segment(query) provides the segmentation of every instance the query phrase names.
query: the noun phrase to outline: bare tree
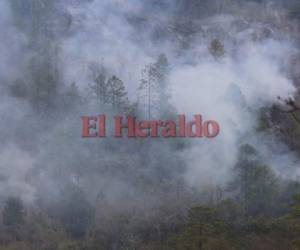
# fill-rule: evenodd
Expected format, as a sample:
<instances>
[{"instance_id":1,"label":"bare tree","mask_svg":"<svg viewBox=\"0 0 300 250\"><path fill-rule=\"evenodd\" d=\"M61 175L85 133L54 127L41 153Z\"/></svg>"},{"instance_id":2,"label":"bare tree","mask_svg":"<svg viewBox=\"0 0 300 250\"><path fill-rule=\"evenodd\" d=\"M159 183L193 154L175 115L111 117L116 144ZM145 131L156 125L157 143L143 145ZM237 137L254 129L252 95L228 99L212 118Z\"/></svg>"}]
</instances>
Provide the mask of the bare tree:
<instances>
[{"instance_id":1,"label":"bare tree","mask_svg":"<svg viewBox=\"0 0 300 250\"><path fill-rule=\"evenodd\" d=\"M158 102L159 98L158 91L158 85L156 79L157 74L155 65L153 63L149 63L151 64L146 65L144 69L142 71L142 76L141 83L138 90L139 92L139 104L144 106L146 116L147 116L149 120L156 109L157 112L158 106Z\"/></svg>"}]
</instances>

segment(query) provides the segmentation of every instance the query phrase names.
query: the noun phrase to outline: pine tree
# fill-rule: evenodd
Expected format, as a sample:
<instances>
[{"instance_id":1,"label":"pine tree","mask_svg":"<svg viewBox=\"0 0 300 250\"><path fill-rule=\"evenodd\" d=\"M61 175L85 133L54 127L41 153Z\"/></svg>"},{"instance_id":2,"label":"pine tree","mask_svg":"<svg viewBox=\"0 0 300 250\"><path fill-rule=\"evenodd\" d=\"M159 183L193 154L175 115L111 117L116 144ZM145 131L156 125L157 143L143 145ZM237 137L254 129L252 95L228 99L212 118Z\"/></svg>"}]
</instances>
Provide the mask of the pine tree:
<instances>
[{"instance_id":1,"label":"pine tree","mask_svg":"<svg viewBox=\"0 0 300 250\"><path fill-rule=\"evenodd\" d=\"M167 57L163 54L161 54L155 63L151 63L145 66L145 67L142 71L142 76L141 83L139 87L139 102L140 106L142 105L146 116L150 119L154 115L162 115L166 112L169 107L168 99L170 98L168 82L169 66Z\"/></svg>"},{"instance_id":2,"label":"pine tree","mask_svg":"<svg viewBox=\"0 0 300 250\"><path fill-rule=\"evenodd\" d=\"M105 68L97 63L91 63L89 66L89 71L92 82L88 87L88 98L90 98L95 101L98 105L102 106L108 103L107 82L107 72Z\"/></svg>"},{"instance_id":3,"label":"pine tree","mask_svg":"<svg viewBox=\"0 0 300 250\"><path fill-rule=\"evenodd\" d=\"M240 156L238 161L234 168L234 173L235 177L232 183L231 183L233 191L235 191L237 201L240 203L244 210L244 214L246 217L257 216L271 216L274 211L274 202L276 202L276 198L278 185L278 181L273 171L269 167L262 163L255 149L247 144L242 146L240 150Z\"/></svg>"},{"instance_id":4,"label":"pine tree","mask_svg":"<svg viewBox=\"0 0 300 250\"><path fill-rule=\"evenodd\" d=\"M165 54L160 54L162 55L159 55L158 59L155 64L156 79L158 83L159 99L159 110L160 116L164 114L168 111L169 105L170 107L169 102L170 96L168 76L169 74L169 63L167 58Z\"/></svg>"},{"instance_id":5,"label":"pine tree","mask_svg":"<svg viewBox=\"0 0 300 250\"><path fill-rule=\"evenodd\" d=\"M58 95L59 73L57 67L56 62L53 62L53 55L49 55L48 53L43 52L34 56L31 60L30 65L31 77L32 79L29 86L30 100L33 107L38 111L44 112L43 111L51 109L55 107L55 102Z\"/></svg>"},{"instance_id":6,"label":"pine tree","mask_svg":"<svg viewBox=\"0 0 300 250\"><path fill-rule=\"evenodd\" d=\"M25 218L23 203L21 199L20 198L10 197L6 200L2 215L3 219L3 224L7 226L16 227L24 223L24 216Z\"/></svg>"},{"instance_id":7,"label":"pine tree","mask_svg":"<svg viewBox=\"0 0 300 250\"><path fill-rule=\"evenodd\" d=\"M27 90L27 97L34 109L42 113L56 107L56 102L59 92L59 86L61 83L60 69L59 60L60 42L58 37L60 32L64 33L67 32L70 26L70 16L59 8L58 7L60 1L56 0L51 1L41 0L23 1L21 0L10 0L13 17L16 25L20 30L28 39L27 49L32 51L30 59L29 57L28 79L26 79ZM58 23L51 20L61 20L59 26Z\"/></svg>"},{"instance_id":8,"label":"pine tree","mask_svg":"<svg viewBox=\"0 0 300 250\"><path fill-rule=\"evenodd\" d=\"M86 234L87 229L91 222L94 215L94 211L91 205L86 198L82 190L76 185L67 185L63 191L63 196L60 202L58 210L58 217L68 233L73 237L78 238L82 237Z\"/></svg>"},{"instance_id":9,"label":"pine tree","mask_svg":"<svg viewBox=\"0 0 300 250\"><path fill-rule=\"evenodd\" d=\"M216 39L215 39L211 41L209 48L209 50L212 56L213 56L217 59L223 57L225 54L225 50L224 46L220 40Z\"/></svg>"},{"instance_id":10,"label":"pine tree","mask_svg":"<svg viewBox=\"0 0 300 250\"><path fill-rule=\"evenodd\" d=\"M126 110L129 104L129 103L126 90L124 84L120 79L115 76L112 76L107 82L106 87L107 85L107 91L108 101L115 109L120 110L124 109Z\"/></svg>"},{"instance_id":11,"label":"pine tree","mask_svg":"<svg viewBox=\"0 0 300 250\"><path fill-rule=\"evenodd\" d=\"M67 107L71 108L81 103L81 98L78 87L77 86L75 82L73 82L68 88L65 94L65 103L67 106Z\"/></svg>"}]
</instances>

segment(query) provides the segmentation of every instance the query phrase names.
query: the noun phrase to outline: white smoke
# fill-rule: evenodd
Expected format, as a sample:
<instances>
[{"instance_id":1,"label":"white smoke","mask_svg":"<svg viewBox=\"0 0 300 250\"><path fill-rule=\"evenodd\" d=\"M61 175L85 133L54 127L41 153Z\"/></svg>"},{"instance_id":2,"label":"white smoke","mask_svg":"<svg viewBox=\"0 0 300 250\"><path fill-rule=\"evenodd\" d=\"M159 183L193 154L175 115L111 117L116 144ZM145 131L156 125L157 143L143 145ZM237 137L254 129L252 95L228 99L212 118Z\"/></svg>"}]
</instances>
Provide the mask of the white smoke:
<instances>
[{"instance_id":1,"label":"white smoke","mask_svg":"<svg viewBox=\"0 0 300 250\"><path fill-rule=\"evenodd\" d=\"M295 51L291 37L283 37L279 30L270 28L272 24L267 25L239 17L238 14L229 16L221 15L196 23L195 33L190 40L173 30L174 22L167 12L165 16L150 14L139 20L140 12L144 11L141 1L104 0L106 1L68 1L60 3L72 17L71 34L62 40L61 47L64 81L67 85L74 81L84 90L89 83L89 64L95 62L105 67L111 74L115 74L125 82L133 101L141 75L141 69L148 63L155 60L159 53L166 53L171 62L170 82L173 96L172 103L179 112L190 116L201 113L205 119L214 119L220 124L221 132L216 139L191 139L192 146L180 153L187 166L185 177L188 183L194 186L209 184L225 184L230 177L232 168L237 158L239 145L250 137L254 137L252 143L258 148L269 143L268 139L256 134L257 112L260 108L271 106L277 101L277 95L285 98L293 95L296 90L293 85L286 70L286 66ZM1 128L7 141L0 152L1 176L0 185L1 189L13 194L19 194L27 200L32 200L36 188L26 179L36 165L41 171L39 186L45 185L45 190L56 189L55 181L68 175L68 171L75 172L74 168L84 167L90 156L89 147L84 144L83 151L79 146L63 144L64 137L57 133L57 128L47 133L40 144L35 156L31 156L14 143L14 127L7 127L7 120L20 121L28 108L21 102L10 102L1 103L1 117L8 111L7 106L13 104L15 109L21 111L14 113L15 117L6 116L5 122L1 121ZM26 40L14 26L7 2L0 2L1 12L5 14L0 16L0 34L3 34L4 40L0 45L0 71L6 79L17 78L12 76L18 75L23 70L19 59L22 55L24 41ZM91 190L97 181L101 187L108 188L107 182L113 183L111 194L126 190L125 186L129 186L124 176L117 179L113 178L123 173L111 173L111 179L99 178L91 172L91 179L85 180ZM138 166L143 164L143 156L120 156L107 154L103 149L101 156L109 159L107 164L114 159L118 165L132 165L139 170ZM217 37L224 45L226 52L224 58L216 60L210 54L208 48L211 41ZM171 38L155 43L151 40L151 32L158 27ZM137 31L129 22L127 17L136 17L143 26ZM289 152L283 152L282 159L293 159ZM282 169L283 161L279 160L274 163L277 169ZM47 176L46 166L54 171L53 176ZM190 45L183 49L180 44L189 40ZM76 157L81 154L85 157L80 163ZM263 151L266 159L272 152ZM80 136L80 131L77 135L66 136L66 140L72 136ZM247 14L247 9L243 9L240 13ZM122 179L122 185L117 186L117 182ZM170 151L161 149L165 154ZM10 144L8 137L13 138ZM159 156L153 162L159 161ZM105 160L100 163L106 165Z\"/></svg>"},{"instance_id":2,"label":"white smoke","mask_svg":"<svg viewBox=\"0 0 300 250\"><path fill-rule=\"evenodd\" d=\"M295 51L288 38L284 40L269 38L262 41L255 41L251 38L253 31L242 30L242 32L234 34L234 38L238 37L240 43L235 45L231 40L225 41L227 53L224 58L216 61L204 52L201 57L194 56L193 65L178 65L172 73L171 80L173 87L173 100L180 113L195 114L202 114L205 120L213 119L219 122L221 129L219 136L212 140L194 140L192 148L181 153L185 156L189 167L187 178L192 185L223 184L227 182L230 177L232 168L237 160L239 146L244 142L246 137L250 137L253 144L259 151L270 142L268 138L263 138L255 129L257 125L257 115L260 108L269 107L278 102L277 96L287 98L294 95L296 90L287 73L282 70L285 64L291 57ZM284 169L289 161L285 161L291 156L290 153L281 155L286 160L284 161L276 161L276 169ZM273 159L278 152L262 151L263 156L267 159ZM203 51L204 47L199 39L199 48L195 45L194 51ZM270 166L275 167L273 161Z\"/></svg>"}]
</instances>

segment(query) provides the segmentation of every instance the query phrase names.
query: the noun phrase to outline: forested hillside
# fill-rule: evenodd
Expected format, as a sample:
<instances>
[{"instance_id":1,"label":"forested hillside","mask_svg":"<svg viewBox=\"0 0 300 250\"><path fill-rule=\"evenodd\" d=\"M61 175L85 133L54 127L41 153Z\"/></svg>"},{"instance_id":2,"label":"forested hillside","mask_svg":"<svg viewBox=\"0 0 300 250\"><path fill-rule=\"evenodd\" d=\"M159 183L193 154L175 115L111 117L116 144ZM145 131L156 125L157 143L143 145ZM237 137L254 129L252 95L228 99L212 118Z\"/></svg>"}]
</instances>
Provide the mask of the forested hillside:
<instances>
[{"instance_id":1,"label":"forested hillside","mask_svg":"<svg viewBox=\"0 0 300 250\"><path fill-rule=\"evenodd\" d=\"M300 3L295 0L142 0L0 0L0 97L0 250L192 250L227 250L231 249L260 250L273 250L300 249L300 46ZM116 138L109 136L102 138L81 138L81 116L106 114L109 120L115 115L131 115L141 119L176 119L178 114L185 114L189 118L201 113L206 119L216 119L220 126L220 133L215 139L199 138ZM113 131L113 123L108 123L107 131Z\"/></svg>"}]
</instances>

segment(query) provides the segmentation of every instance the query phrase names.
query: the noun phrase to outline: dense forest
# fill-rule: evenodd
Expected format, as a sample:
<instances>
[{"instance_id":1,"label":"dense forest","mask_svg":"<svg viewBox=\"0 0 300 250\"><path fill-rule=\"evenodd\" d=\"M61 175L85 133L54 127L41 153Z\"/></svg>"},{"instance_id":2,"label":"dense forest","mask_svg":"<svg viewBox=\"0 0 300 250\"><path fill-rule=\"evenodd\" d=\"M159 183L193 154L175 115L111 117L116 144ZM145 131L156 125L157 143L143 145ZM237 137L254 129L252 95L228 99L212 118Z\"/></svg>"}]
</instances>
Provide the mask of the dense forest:
<instances>
[{"instance_id":1,"label":"dense forest","mask_svg":"<svg viewBox=\"0 0 300 250\"><path fill-rule=\"evenodd\" d=\"M0 7L0 90L0 215L0 250L172 250L227 250L231 249L266 250L300 249L300 103L299 99L300 77L300 5L298 0L128 0L0 0ZM81 138L81 116L105 114L109 117L119 114L130 115L143 119L172 119L181 113L191 117L197 113L218 121L221 129L219 136L213 139L185 138Z\"/></svg>"}]
</instances>

